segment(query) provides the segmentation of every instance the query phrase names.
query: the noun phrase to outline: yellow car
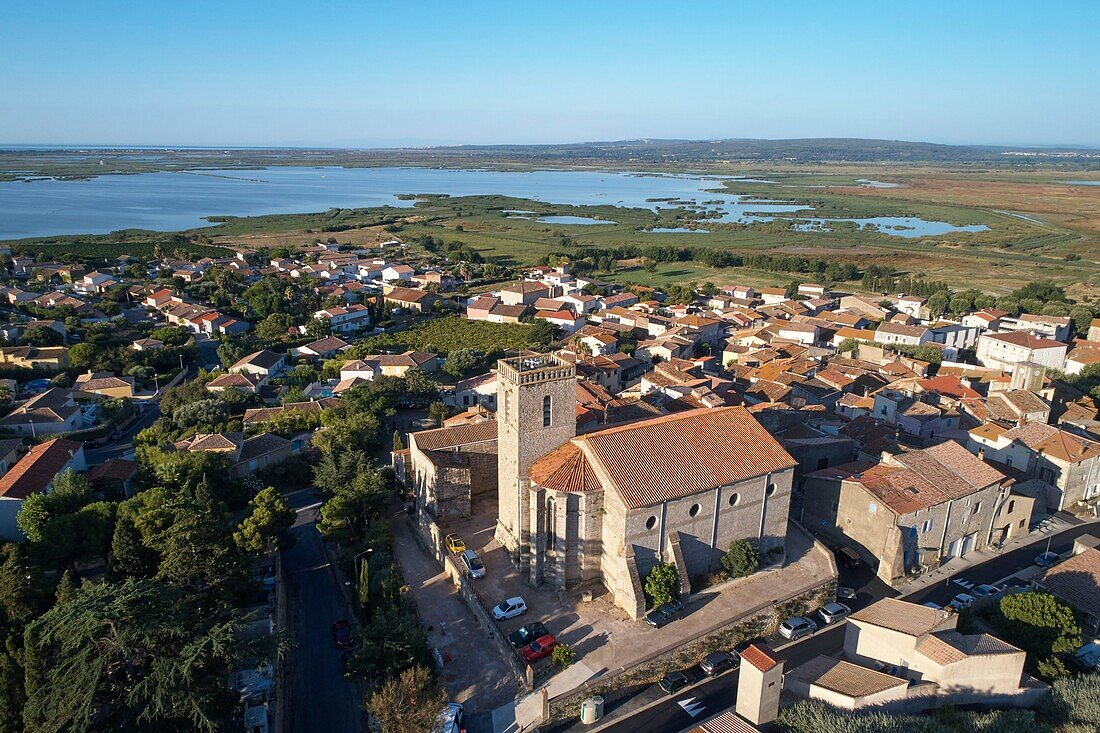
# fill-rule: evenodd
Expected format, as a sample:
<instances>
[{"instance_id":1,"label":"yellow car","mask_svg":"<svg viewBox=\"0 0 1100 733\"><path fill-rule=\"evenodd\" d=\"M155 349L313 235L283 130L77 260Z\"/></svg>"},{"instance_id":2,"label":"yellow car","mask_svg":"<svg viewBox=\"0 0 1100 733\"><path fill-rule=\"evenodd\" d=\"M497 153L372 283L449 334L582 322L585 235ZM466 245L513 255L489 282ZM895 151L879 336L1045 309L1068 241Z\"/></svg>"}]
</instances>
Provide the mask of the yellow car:
<instances>
[{"instance_id":1,"label":"yellow car","mask_svg":"<svg viewBox=\"0 0 1100 733\"><path fill-rule=\"evenodd\" d=\"M459 536L452 534L448 534L445 539L448 550L454 554L459 555L467 549L464 541Z\"/></svg>"}]
</instances>

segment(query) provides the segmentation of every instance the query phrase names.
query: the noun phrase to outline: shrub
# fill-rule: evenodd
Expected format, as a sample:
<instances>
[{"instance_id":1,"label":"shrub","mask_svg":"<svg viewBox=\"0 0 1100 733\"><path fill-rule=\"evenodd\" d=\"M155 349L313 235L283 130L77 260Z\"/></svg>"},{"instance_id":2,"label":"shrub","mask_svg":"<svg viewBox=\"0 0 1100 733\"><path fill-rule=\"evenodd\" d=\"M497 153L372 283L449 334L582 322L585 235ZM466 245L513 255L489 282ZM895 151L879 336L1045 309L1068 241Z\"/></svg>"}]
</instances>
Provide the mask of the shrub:
<instances>
[{"instance_id":1,"label":"shrub","mask_svg":"<svg viewBox=\"0 0 1100 733\"><path fill-rule=\"evenodd\" d=\"M551 652L551 658L562 670L570 666L576 657L576 651L569 645L559 643Z\"/></svg>"},{"instance_id":2,"label":"shrub","mask_svg":"<svg viewBox=\"0 0 1100 733\"><path fill-rule=\"evenodd\" d=\"M733 578L745 577L754 573L759 569L761 561L759 552L755 545L747 540L742 539L732 541L726 553L721 559L721 563L728 577Z\"/></svg>"},{"instance_id":3,"label":"shrub","mask_svg":"<svg viewBox=\"0 0 1100 733\"><path fill-rule=\"evenodd\" d=\"M645 582L644 591L652 606L657 607L671 601L679 595L679 575L675 566L669 563L662 563L654 566L647 575Z\"/></svg>"},{"instance_id":4,"label":"shrub","mask_svg":"<svg viewBox=\"0 0 1100 733\"><path fill-rule=\"evenodd\" d=\"M993 615L993 622L1008 636L1008 640L1038 658L1045 659L1053 654L1071 651L1077 647L1080 639L1080 631L1076 624L1072 609L1049 593L1037 592L1026 592L1003 597Z\"/></svg>"}]
</instances>

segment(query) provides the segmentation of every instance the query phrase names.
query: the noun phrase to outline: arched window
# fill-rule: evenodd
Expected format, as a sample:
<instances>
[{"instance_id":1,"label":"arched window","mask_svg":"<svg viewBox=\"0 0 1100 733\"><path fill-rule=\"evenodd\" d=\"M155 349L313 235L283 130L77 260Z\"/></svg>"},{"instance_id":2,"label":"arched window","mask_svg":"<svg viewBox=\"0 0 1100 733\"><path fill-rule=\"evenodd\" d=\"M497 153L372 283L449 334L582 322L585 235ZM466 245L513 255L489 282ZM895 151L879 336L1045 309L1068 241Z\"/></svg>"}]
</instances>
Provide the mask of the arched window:
<instances>
[{"instance_id":1,"label":"arched window","mask_svg":"<svg viewBox=\"0 0 1100 733\"><path fill-rule=\"evenodd\" d=\"M547 427L551 426L551 412L552 406L551 395L544 396L543 405L543 426Z\"/></svg>"}]
</instances>

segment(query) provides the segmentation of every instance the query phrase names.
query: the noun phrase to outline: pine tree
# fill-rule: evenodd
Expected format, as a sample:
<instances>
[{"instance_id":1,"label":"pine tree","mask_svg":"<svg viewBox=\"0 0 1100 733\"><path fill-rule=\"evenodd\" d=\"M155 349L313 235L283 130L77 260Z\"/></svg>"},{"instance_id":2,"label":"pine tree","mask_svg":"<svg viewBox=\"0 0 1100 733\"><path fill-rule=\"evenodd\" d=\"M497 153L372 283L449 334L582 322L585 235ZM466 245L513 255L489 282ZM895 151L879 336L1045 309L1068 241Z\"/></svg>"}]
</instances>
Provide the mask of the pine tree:
<instances>
[{"instance_id":1,"label":"pine tree","mask_svg":"<svg viewBox=\"0 0 1100 733\"><path fill-rule=\"evenodd\" d=\"M115 571L121 574L136 577L150 577L156 572L158 563L157 552L145 545L140 533L131 519L124 517L120 517L116 524L112 542L112 565Z\"/></svg>"},{"instance_id":2,"label":"pine tree","mask_svg":"<svg viewBox=\"0 0 1100 733\"><path fill-rule=\"evenodd\" d=\"M268 487L258 492L250 502L251 512L243 519L232 538L243 552L256 553L264 552L273 542L285 545L287 533L297 517L297 513L290 506L286 498L273 487Z\"/></svg>"},{"instance_id":3,"label":"pine tree","mask_svg":"<svg viewBox=\"0 0 1100 733\"><path fill-rule=\"evenodd\" d=\"M77 594L79 586L68 569L63 573L56 590L56 600L58 604L63 604L68 602Z\"/></svg>"}]
</instances>

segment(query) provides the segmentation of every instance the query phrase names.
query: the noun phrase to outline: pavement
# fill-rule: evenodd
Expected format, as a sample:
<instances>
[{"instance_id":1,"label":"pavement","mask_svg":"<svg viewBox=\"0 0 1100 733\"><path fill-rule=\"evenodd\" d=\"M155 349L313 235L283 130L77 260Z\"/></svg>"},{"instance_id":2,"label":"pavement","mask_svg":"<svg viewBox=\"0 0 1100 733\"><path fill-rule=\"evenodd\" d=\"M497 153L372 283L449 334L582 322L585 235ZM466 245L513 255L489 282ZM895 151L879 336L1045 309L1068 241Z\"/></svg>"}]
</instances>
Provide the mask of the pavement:
<instances>
[{"instance_id":1,"label":"pavement","mask_svg":"<svg viewBox=\"0 0 1100 733\"><path fill-rule=\"evenodd\" d=\"M344 677L340 653L332 641L332 622L343 619L351 619L353 615L326 555L315 525L318 497L312 489L304 489L290 495L292 506L298 510L298 517L291 531L295 539L294 545L282 552L288 593L289 629L292 635L292 648L288 656L288 676L287 733L314 733L318 731L338 731L342 733L358 733L366 729L356 686Z\"/></svg>"},{"instance_id":2,"label":"pavement","mask_svg":"<svg viewBox=\"0 0 1100 733\"><path fill-rule=\"evenodd\" d=\"M429 646L438 652L437 661L442 660L441 681L451 700L462 703L468 711L466 728L473 733L479 730L491 729L490 716L493 709L514 699L519 690L513 674L489 639L491 630L482 625L467 607L453 583L434 558L427 553L415 538L411 524L399 504L394 502L390 518L396 559L428 633ZM440 633L440 621L445 621L446 633ZM338 728L317 728L317 730L342 730Z\"/></svg>"},{"instance_id":3,"label":"pavement","mask_svg":"<svg viewBox=\"0 0 1100 733\"><path fill-rule=\"evenodd\" d=\"M1010 577L1033 577L1040 571L1033 563L1035 555L1048 550L1062 554L1069 551L1078 536L1099 530L1100 521L1083 522L1059 515L1048 533L1033 533L1008 542L1003 549L975 552L946 564L940 573L929 574L899 590L885 584L863 563L856 569L841 568L839 583L857 590L856 600L847 603L856 611L884 597L901 597L916 603L930 601L943 605L964 589L952 580L964 577L968 582L996 584ZM601 733L647 733L651 731L681 731L734 705L736 700L737 672L728 672L718 677L705 680L670 697L655 684L606 708L601 723L586 726L574 719L549 728L550 733L597 731ZM838 623L792 643L774 635L765 640L788 671L822 654L832 654L843 646L845 623Z\"/></svg>"}]
</instances>

